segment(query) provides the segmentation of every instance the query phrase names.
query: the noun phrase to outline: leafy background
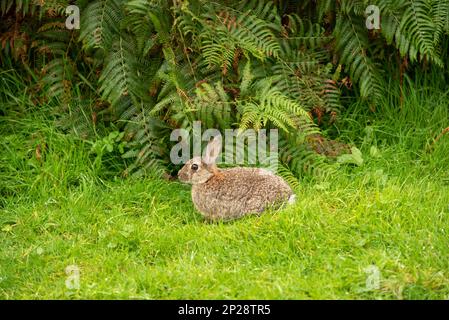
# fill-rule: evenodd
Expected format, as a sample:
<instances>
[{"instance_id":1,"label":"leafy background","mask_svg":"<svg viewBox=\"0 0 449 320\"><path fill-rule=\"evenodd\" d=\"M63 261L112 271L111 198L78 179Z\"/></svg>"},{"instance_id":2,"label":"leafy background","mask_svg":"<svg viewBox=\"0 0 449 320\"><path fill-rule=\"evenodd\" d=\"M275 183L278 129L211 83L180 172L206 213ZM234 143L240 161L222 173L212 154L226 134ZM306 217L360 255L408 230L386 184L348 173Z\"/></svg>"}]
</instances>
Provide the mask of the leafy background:
<instances>
[{"instance_id":1,"label":"leafy background","mask_svg":"<svg viewBox=\"0 0 449 320\"><path fill-rule=\"evenodd\" d=\"M372 112L384 100L388 91L399 91L400 104L403 99L402 84L417 71L438 68L443 82L448 76L449 1L412 0L378 1L267 1L180 1L136 0L54 1L8 0L1 2L0 57L3 68L15 68L25 75L30 92L34 93L36 107L45 101L55 101L53 110L60 128L95 142L93 152L102 163L107 158L122 158L111 170L115 174L131 175L155 174L170 177L178 168L170 164L169 151L173 144L168 137L175 128L191 129L194 121L201 121L203 128L255 128L278 128L280 132L280 173L294 186L300 177L330 173L341 163L361 163L360 153L355 146L340 141L336 126L345 112L348 102L361 99ZM81 10L81 30L69 30L65 27L66 7L75 3ZM377 5L382 13L381 30L368 30L365 25L367 5Z\"/></svg>"}]
</instances>

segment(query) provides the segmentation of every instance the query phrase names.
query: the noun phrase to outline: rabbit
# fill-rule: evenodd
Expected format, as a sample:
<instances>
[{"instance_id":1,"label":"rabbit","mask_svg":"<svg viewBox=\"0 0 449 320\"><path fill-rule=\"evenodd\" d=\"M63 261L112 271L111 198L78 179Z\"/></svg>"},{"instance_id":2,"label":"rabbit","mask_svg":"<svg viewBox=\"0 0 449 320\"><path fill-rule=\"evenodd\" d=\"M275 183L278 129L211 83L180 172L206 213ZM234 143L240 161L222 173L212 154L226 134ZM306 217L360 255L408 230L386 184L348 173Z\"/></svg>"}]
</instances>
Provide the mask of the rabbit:
<instances>
[{"instance_id":1,"label":"rabbit","mask_svg":"<svg viewBox=\"0 0 449 320\"><path fill-rule=\"evenodd\" d=\"M280 177L265 169L244 167L238 167L227 169L219 169L215 163L217 158L221 151L221 136L216 136L207 145L204 157L195 157L189 160L178 173L179 181L192 184L192 199L195 207L208 221L233 220L251 214L259 214L269 207L277 208L287 203L295 202L295 196L289 185Z\"/></svg>"}]
</instances>

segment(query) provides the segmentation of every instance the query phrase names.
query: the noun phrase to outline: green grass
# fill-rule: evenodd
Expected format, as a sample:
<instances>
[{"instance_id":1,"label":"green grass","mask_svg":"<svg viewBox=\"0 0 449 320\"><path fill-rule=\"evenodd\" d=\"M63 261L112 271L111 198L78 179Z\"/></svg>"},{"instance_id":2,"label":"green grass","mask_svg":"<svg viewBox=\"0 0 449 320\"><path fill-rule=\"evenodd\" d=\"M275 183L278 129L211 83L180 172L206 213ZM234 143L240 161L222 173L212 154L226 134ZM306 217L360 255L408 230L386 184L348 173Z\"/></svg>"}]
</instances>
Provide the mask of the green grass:
<instances>
[{"instance_id":1,"label":"green grass","mask_svg":"<svg viewBox=\"0 0 449 320\"><path fill-rule=\"evenodd\" d=\"M178 184L150 180L108 183L102 186L90 184L66 194L35 201L12 201L1 213L2 224L0 258L0 296L7 299L28 298L232 298L272 299L317 298L447 298L449 294L448 226L449 190L428 176L418 180L390 177L382 186L369 170L350 179L330 180L328 185L305 185L297 205L281 212L270 213L258 218L246 218L229 224L205 224L191 206L188 189ZM81 271L80 289L73 291L65 288L65 268L70 265L77 265ZM370 265L376 265L381 273L381 287L377 290L366 291L367 271Z\"/></svg>"},{"instance_id":2,"label":"green grass","mask_svg":"<svg viewBox=\"0 0 449 320\"><path fill-rule=\"evenodd\" d=\"M169 298L242 299L449 299L449 177L448 162L449 136L444 136L431 149L432 139L448 125L448 93L428 93L425 88L408 92L402 108L383 105L382 115L369 113L362 104L353 105L339 125L341 138L353 142L362 149L365 161L362 167L341 167L336 175L304 180L298 192L298 202L285 210L267 213L260 217L249 217L230 223L206 224L192 206L189 186L156 179L115 179L101 176L102 168L97 166L89 153L90 144L57 131L44 112L17 114L0 117L1 148L0 165L0 299L74 299L78 298L111 299L124 298L165 299ZM74 265L80 269L80 289L67 289L65 268ZM373 265L381 272L379 288L367 287ZM48 146L43 162L35 159L35 147L44 143Z\"/></svg>"}]
</instances>

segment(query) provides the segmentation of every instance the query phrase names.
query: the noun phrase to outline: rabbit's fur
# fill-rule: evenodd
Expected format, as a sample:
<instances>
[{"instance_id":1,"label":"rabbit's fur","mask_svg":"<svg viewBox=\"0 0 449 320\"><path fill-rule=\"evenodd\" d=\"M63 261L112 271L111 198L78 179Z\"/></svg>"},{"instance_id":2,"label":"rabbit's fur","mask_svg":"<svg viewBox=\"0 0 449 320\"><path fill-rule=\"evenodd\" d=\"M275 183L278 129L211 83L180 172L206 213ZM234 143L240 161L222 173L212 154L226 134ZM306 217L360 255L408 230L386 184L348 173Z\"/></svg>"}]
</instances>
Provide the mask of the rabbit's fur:
<instances>
[{"instance_id":1,"label":"rabbit's fur","mask_svg":"<svg viewBox=\"0 0 449 320\"><path fill-rule=\"evenodd\" d=\"M228 169L220 169L216 167L215 162L221 150L221 141L219 137L215 137L207 146L204 158L194 157L185 164L178 174L180 181L192 184L192 200L197 210L208 220L228 220L238 218L248 214L257 214L262 212L270 206L278 207L287 202L294 200L294 194L286 182L280 177L265 169L239 167Z\"/></svg>"}]
</instances>

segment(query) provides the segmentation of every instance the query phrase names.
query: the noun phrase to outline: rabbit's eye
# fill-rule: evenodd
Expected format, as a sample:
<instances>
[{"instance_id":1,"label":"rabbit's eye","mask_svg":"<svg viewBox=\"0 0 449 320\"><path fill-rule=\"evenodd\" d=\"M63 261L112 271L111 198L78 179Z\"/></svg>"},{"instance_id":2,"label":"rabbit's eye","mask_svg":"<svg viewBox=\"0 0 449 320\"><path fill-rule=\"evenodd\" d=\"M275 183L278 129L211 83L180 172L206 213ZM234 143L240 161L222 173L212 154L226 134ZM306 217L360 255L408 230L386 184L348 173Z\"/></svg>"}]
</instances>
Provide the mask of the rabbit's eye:
<instances>
[{"instance_id":1,"label":"rabbit's eye","mask_svg":"<svg viewBox=\"0 0 449 320\"><path fill-rule=\"evenodd\" d=\"M192 164L191 169L195 171L198 170L198 165L196 164Z\"/></svg>"}]
</instances>

